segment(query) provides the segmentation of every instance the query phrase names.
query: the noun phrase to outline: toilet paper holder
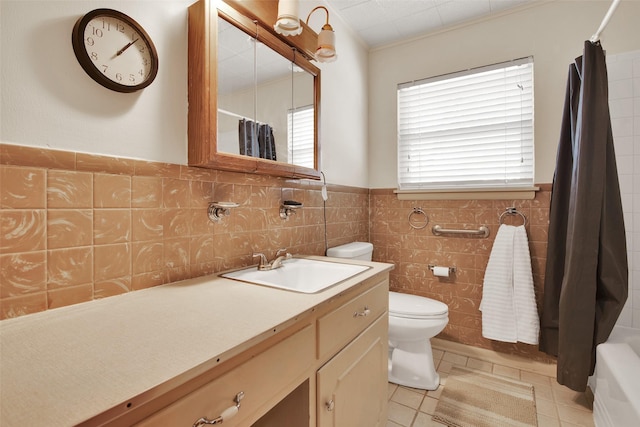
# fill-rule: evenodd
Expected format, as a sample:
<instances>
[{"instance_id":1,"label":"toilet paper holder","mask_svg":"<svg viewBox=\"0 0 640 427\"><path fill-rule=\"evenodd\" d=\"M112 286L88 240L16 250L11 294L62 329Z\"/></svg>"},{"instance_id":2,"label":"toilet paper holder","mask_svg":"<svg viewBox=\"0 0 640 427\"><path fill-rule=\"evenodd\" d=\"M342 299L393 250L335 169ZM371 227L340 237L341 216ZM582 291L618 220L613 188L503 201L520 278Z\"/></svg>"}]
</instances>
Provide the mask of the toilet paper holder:
<instances>
[{"instance_id":1,"label":"toilet paper holder","mask_svg":"<svg viewBox=\"0 0 640 427\"><path fill-rule=\"evenodd\" d=\"M449 274L456 273L457 269L455 266L450 266L452 267L446 267L444 268L448 268L448 272ZM442 266L437 266L429 263L428 268L435 274L436 267L442 268Z\"/></svg>"}]
</instances>

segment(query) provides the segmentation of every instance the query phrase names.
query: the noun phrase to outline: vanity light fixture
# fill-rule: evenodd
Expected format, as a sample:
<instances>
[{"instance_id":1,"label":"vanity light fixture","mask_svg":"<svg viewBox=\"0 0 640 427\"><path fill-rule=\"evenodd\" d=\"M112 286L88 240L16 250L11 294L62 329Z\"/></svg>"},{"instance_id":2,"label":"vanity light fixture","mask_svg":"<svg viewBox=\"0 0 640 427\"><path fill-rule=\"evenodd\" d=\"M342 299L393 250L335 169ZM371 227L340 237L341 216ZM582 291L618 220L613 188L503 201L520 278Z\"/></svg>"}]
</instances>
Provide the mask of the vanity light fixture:
<instances>
[{"instance_id":1,"label":"vanity light fixture","mask_svg":"<svg viewBox=\"0 0 640 427\"><path fill-rule=\"evenodd\" d=\"M337 55L335 47L335 33L329 22L329 13L327 8L323 6L316 6L308 15L306 22L308 24L309 19L314 12L319 9L323 9L326 14L326 21L321 30L318 36L318 43L315 58L320 62L333 62L337 59Z\"/></svg>"},{"instance_id":2,"label":"vanity light fixture","mask_svg":"<svg viewBox=\"0 0 640 427\"><path fill-rule=\"evenodd\" d=\"M208 216L211 221L217 223L223 218L221 217L230 215L230 208L234 208L239 206L239 203L229 202L211 202L208 207Z\"/></svg>"},{"instance_id":3,"label":"vanity light fixture","mask_svg":"<svg viewBox=\"0 0 640 427\"><path fill-rule=\"evenodd\" d=\"M286 36L299 35L303 31L298 16L298 0L279 0L278 5L278 17L273 29L278 33ZM318 36L318 42L315 55L315 59L320 62L334 62L337 58L335 46L335 34L333 29L329 23L329 12L327 8L323 6L317 6L307 15L306 24L308 25L309 19L314 12L319 9L323 9L326 14L326 21L321 30Z\"/></svg>"},{"instance_id":4,"label":"vanity light fixture","mask_svg":"<svg viewBox=\"0 0 640 427\"><path fill-rule=\"evenodd\" d=\"M302 30L298 16L298 0L279 0L278 5L278 14L276 22L274 25L274 30L279 34L287 36L293 36L301 34Z\"/></svg>"}]
</instances>

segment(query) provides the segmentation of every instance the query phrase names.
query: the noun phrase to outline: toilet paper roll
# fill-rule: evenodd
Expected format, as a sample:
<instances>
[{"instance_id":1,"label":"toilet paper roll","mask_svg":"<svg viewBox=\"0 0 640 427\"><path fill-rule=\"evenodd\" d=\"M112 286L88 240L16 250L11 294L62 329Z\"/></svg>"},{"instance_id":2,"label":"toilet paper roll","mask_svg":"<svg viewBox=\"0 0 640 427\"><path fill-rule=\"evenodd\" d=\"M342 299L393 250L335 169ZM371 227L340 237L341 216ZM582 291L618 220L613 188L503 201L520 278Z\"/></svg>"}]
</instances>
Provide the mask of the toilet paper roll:
<instances>
[{"instance_id":1,"label":"toilet paper roll","mask_svg":"<svg viewBox=\"0 0 640 427\"><path fill-rule=\"evenodd\" d=\"M434 266L433 268L433 272L434 276L443 277L449 277L449 268L444 266Z\"/></svg>"}]
</instances>

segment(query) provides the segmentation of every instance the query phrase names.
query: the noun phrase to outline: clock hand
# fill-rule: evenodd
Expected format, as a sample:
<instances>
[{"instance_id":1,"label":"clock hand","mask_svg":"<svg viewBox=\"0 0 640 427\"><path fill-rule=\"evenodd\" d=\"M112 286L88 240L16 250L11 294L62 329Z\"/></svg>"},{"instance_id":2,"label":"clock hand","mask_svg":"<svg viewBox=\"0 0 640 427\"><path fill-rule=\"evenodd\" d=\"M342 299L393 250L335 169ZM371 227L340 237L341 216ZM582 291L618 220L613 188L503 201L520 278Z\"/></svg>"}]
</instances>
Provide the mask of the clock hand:
<instances>
[{"instance_id":1,"label":"clock hand","mask_svg":"<svg viewBox=\"0 0 640 427\"><path fill-rule=\"evenodd\" d=\"M140 39L138 38L136 38L136 39L132 41L126 45L116 53L116 56L120 56L123 52Z\"/></svg>"}]
</instances>

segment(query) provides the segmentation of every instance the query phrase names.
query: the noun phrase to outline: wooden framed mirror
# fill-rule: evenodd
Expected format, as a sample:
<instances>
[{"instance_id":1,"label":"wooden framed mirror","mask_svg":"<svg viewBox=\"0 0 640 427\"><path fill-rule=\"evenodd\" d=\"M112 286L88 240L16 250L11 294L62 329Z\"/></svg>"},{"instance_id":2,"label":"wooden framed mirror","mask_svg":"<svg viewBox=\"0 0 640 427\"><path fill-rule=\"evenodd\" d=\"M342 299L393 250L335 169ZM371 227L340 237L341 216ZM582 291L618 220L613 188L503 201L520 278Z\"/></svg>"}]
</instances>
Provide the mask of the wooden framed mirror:
<instances>
[{"instance_id":1,"label":"wooden framed mirror","mask_svg":"<svg viewBox=\"0 0 640 427\"><path fill-rule=\"evenodd\" d=\"M259 22L244 15L228 4L220 1L201 0L189 7L189 101L188 124L189 165L210 168L294 178L320 179L319 150L319 137L320 71L293 47L276 37Z\"/></svg>"}]
</instances>

